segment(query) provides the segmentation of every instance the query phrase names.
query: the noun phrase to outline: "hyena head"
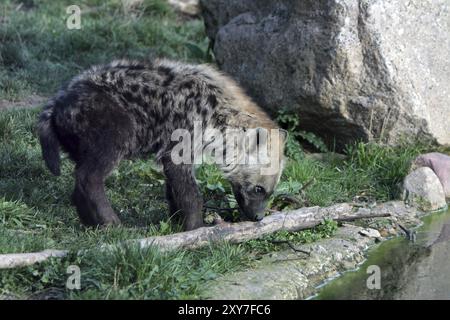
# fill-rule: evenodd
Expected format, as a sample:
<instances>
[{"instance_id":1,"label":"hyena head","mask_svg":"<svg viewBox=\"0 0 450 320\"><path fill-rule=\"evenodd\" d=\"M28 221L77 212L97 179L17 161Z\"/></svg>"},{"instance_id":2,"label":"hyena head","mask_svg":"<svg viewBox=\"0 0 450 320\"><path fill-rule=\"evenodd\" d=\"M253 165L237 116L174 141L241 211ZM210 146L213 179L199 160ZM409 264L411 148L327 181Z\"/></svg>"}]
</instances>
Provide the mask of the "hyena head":
<instances>
[{"instance_id":1,"label":"hyena head","mask_svg":"<svg viewBox=\"0 0 450 320\"><path fill-rule=\"evenodd\" d=\"M247 218L254 221L259 221L264 217L267 204L279 181L284 165L284 146L286 138L286 131L279 129L271 129L257 128L246 131L245 138L240 140L243 143L238 143L237 152L237 156L233 159L239 161L227 170L225 168L225 173L232 186L235 197L242 213Z\"/></svg>"}]
</instances>

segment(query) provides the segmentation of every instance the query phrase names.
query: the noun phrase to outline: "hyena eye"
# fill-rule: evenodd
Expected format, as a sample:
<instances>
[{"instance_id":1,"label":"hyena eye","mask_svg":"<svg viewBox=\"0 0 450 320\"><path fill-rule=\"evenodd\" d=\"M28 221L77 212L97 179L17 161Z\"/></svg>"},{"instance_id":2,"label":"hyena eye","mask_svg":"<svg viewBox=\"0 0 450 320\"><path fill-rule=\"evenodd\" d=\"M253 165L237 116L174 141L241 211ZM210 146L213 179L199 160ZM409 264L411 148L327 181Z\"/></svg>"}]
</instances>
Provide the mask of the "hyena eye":
<instances>
[{"instance_id":1,"label":"hyena eye","mask_svg":"<svg viewBox=\"0 0 450 320\"><path fill-rule=\"evenodd\" d=\"M260 194L264 194L266 193L265 189L261 186L257 185L256 187L255 185L255 193Z\"/></svg>"}]
</instances>

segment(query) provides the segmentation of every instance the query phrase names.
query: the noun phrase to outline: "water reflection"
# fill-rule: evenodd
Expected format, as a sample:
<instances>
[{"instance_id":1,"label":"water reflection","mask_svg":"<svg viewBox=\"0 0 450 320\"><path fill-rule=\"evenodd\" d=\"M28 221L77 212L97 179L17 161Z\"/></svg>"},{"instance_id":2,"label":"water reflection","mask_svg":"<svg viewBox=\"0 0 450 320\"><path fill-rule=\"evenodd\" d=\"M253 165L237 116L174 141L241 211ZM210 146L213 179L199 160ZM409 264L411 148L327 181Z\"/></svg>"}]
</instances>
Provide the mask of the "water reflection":
<instances>
[{"instance_id":1,"label":"water reflection","mask_svg":"<svg viewBox=\"0 0 450 320\"><path fill-rule=\"evenodd\" d=\"M316 298L321 299L450 299L450 210L442 213L436 213L424 218L424 225L417 231L417 241L414 243L404 238L398 238L385 242L371 252L368 259L358 271L350 272L326 285ZM366 283L369 276L366 269L371 265L379 265L381 272L381 284L380 289L368 289Z\"/></svg>"}]
</instances>

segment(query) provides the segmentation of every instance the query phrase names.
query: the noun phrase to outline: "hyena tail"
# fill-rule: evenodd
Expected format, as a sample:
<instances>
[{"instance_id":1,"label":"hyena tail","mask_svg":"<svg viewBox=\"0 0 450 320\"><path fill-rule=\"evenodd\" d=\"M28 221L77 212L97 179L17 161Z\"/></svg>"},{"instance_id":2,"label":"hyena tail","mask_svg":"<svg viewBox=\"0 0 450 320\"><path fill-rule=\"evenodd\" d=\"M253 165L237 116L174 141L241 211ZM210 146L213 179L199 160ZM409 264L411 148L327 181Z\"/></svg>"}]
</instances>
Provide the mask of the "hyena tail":
<instances>
[{"instance_id":1,"label":"hyena tail","mask_svg":"<svg viewBox=\"0 0 450 320\"><path fill-rule=\"evenodd\" d=\"M56 176L60 175L60 143L56 134L52 119L53 109L54 106L51 101L50 103L46 105L43 111L40 115L38 122L38 133L42 151L43 158L49 170Z\"/></svg>"}]
</instances>

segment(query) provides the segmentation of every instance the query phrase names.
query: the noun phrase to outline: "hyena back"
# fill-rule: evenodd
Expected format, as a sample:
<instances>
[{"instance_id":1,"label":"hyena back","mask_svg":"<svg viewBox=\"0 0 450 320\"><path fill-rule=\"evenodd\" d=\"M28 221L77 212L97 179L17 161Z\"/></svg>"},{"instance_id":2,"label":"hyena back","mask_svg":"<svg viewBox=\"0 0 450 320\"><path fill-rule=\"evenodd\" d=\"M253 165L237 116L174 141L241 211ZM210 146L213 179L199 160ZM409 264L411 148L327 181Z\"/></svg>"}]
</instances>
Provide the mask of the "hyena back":
<instances>
[{"instance_id":1,"label":"hyena back","mask_svg":"<svg viewBox=\"0 0 450 320\"><path fill-rule=\"evenodd\" d=\"M230 79L213 68L205 65L190 65L164 60L143 63L132 61L120 60L107 65L93 67L73 79L52 99L48 102L41 114L38 123L38 131L44 159L50 171L56 175L60 175L60 147L64 150L75 163L75 187L71 198L84 225L102 225L120 223L105 194L104 181L121 159L147 156L154 153L158 161L163 165L166 178L166 195L171 213L181 213L184 229L189 230L203 226L202 211L203 201L194 177L194 166L188 163L174 164L170 155L175 143L170 139L174 129L184 129L192 133L196 121L201 123L203 129L214 128L223 132L228 128L254 128L277 129L275 123ZM278 169L271 175L261 175L259 171L262 165L250 165L240 164L231 168L223 167L225 175L231 183L241 211L254 220L261 220L267 198L272 194L281 174L284 139L282 135L279 145L280 156L277 160Z\"/></svg>"}]
</instances>

